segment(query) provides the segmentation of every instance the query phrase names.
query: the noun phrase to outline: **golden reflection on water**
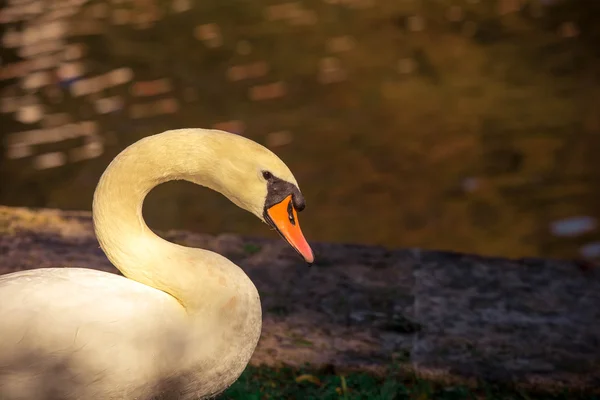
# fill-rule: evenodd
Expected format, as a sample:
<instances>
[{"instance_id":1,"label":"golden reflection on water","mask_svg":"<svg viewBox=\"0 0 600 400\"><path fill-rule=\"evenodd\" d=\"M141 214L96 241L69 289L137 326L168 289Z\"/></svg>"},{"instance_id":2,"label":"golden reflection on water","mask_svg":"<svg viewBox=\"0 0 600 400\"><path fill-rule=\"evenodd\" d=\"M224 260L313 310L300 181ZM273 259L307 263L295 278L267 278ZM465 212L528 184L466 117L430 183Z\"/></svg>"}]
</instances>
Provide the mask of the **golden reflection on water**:
<instances>
[{"instance_id":1,"label":"golden reflection on water","mask_svg":"<svg viewBox=\"0 0 600 400\"><path fill-rule=\"evenodd\" d=\"M600 131L598 59L587 47L594 30L583 22L580 2L572 2L570 12L535 1L497 1L492 9L486 2L387 2L372 0L266 3L257 2L223 6L219 1L81 1L60 3L38 0L27 4L13 0L1 12L3 46L0 103L2 145L0 202L11 205L89 209L95 183L110 159L127 145L144 136L179 127L212 127L245 135L275 150L293 170L309 203L301 216L307 236L314 240L372 243L398 247L438 248L510 256L600 257L600 240L598 224ZM144 210L153 227L268 235L259 221L228 204L222 197L182 183L165 184L150 195Z\"/></svg>"}]
</instances>

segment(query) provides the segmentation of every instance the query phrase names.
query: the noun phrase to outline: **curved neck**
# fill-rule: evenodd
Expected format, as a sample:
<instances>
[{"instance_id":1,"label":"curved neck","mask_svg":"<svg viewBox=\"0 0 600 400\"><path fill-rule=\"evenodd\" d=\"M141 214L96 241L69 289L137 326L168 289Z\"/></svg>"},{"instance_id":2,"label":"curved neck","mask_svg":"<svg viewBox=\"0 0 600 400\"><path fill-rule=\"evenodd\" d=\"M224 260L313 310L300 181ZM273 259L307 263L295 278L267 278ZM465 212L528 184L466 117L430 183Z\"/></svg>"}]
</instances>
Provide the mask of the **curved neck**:
<instances>
[{"instance_id":1,"label":"curved neck","mask_svg":"<svg viewBox=\"0 0 600 400\"><path fill-rule=\"evenodd\" d=\"M244 199L237 196L243 181L239 158L234 163L223 156L233 152L223 133L197 130L176 130L145 138L128 147L113 160L101 177L94 195L93 216L95 231L100 244L110 261L128 278L170 294L180 302L189 316L188 339L189 348L181 365L187 368L200 386L195 391L201 394L215 395L235 381L242 372L254 351L261 332L261 308L258 293L253 283L241 269L221 255L205 250L180 246L162 239L149 229L142 216L143 200L150 190L161 183L175 179L187 180L219 191L235 203L244 206Z\"/></svg>"},{"instance_id":2,"label":"curved neck","mask_svg":"<svg viewBox=\"0 0 600 400\"><path fill-rule=\"evenodd\" d=\"M214 144L215 135L198 133L186 130L176 130L144 138L125 149L112 161L100 179L94 195L93 206L93 218L96 235L101 247L109 259L126 277L170 294L183 304L188 311L200 312L213 304L206 305L206 298L217 299L227 296L229 283L236 286L240 284L254 286L240 269L224 257L210 251L176 245L161 238L151 231L143 219L142 210L144 198L155 186L170 180L187 180L214 189L228 196L231 184L225 185L220 177L235 175L235 170L227 163L222 162Z\"/></svg>"}]
</instances>

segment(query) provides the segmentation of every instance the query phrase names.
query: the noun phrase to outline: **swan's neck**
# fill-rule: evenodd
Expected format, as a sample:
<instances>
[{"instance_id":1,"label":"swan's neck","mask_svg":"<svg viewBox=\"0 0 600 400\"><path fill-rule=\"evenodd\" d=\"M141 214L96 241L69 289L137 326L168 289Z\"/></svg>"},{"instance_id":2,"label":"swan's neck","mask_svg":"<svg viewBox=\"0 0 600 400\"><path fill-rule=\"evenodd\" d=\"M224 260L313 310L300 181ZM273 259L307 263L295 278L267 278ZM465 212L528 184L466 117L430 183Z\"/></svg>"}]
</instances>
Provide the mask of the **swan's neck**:
<instances>
[{"instance_id":1,"label":"swan's neck","mask_svg":"<svg viewBox=\"0 0 600 400\"><path fill-rule=\"evenodd\" d=\"M211 294L212 290L226 293L230 284L236 286L248 280L244 273L236 266L220 255L206 250L185 247L168 242L152 232L143 220L142 209L144 198L156 186L169 180L187 180L216 190L231 198L236 188L227 179L237 174L235 166L222 161L214 135L181 130L177 130L145 138L128 147L113 160L102 176L95 191L93 205L93 215L95 231L100 244L109 259L126 277L166 292L178 299L189 311L204 308L205 296Z\"/></svg>"},{"instance_id":2,"label":"swan's neck","mask_svg":"<svg viewBox=\"0 0 600 400\"><path fill-rule=\"evenodd\" d=\"M176 136L167 141L163 135L155 135L144 139L132 145L115 157L102 176L95 191L93 205L93 216L96 235L103 250L111 262L127 277L171 294L187 306L194 306L186 296L186 287L203 281L191 277L204 274L203 261L211 256L210 252L199 250L195 251L196 260L185 259L186 254L195 250L173 244L162 239L150 230L143 219L142 210L144 198L156 186L167 181L181 179L190 180L192 172L186 164L191 155ZM203 159L188 163L199 169L198 174L202 174L203 166L197 163Z\"/></svg>"},{"instance_id":3,"label":"swan's neck","mask_svg":"<svg viewBox=\"0 0 600 400\"><path fill-rule=\"evenodd\" d=\"M218 371L219 363L225 368L239 360L239 364L251 355L258 339L261 319L260 303L256 289L244 272L224 257L210 251L180 246L164 240L152 232L145 223L142 214L143 200L150 190L162 182L178 179L188 180L218 190L231 198L234 194L228 192L228 186L233 192L232 183L225 184L227 177L236 176L235 166L220 159L210 136L181 130L148 137L130 146L114 159L101 178L94 195L93 216L96 234L102 248L111 262L128 278L168 293L181 303L196 326L193 330L203 345L194 352L200 357L204 357L206 365L200 368L227 375L227 371ZM232 376L241 371L230 371ZM189 135L195 135L192 141Z\"/></svg>"}]
</instances>

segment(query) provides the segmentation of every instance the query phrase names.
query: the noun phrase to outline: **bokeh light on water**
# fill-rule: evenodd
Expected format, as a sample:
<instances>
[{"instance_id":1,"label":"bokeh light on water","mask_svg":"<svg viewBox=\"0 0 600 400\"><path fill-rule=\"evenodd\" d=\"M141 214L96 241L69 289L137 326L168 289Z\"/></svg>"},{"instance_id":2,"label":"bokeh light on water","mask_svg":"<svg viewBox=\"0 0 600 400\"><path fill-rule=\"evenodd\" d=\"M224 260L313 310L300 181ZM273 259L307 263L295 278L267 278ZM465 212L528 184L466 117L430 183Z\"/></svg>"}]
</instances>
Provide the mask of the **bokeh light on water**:
<instances>
[{"instance_id":1,"label":"bokeh light on water","mask_svg":"<svg viewBox=\"0 0 600 400\"><path fill-rule=\"evenodd\" d=\"M600 257L599 211L600 93L598 37L600 24L590 17L599 7L585 1L502 0L428 1L339 0L224 2L217 0L6 0L0 12L2 46L0 108L1 131L0 204L89 210L95 183L110 159L127 145L144 136L180 127L212 127L247 136L275 150L293 170L309 203L301 217L307 236L316 240L339 241L449 249L509 256ZM220 197L183 183L165 184L150 195L144 209L152 227L265 235L264 226Z\"/></svg>"}]
</instances>

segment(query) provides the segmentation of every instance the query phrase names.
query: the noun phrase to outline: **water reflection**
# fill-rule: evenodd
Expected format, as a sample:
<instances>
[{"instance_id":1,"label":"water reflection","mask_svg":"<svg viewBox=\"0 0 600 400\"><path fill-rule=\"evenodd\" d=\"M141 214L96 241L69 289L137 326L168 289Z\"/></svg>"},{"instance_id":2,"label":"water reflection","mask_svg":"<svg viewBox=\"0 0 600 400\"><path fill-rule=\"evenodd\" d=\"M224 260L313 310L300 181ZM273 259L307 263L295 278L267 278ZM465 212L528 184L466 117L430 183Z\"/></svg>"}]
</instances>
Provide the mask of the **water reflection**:
<instances>
[{"instance_id":1,"label":"water reflection","mask_svg":"<svg viewBox=\"0 0 600 400\"><path fill-rule=\"evenodd\" d=\"M144 136L180 127L211 127L245 135L274 149L296 173L312 211L304 217L307 234L316 239L449 249L512 256L598 257L600 119L596 105L600 100L594 39L598 25L589 18L595 6L585 1L553 2L501 0L489 8L485 2L389 3L372 0L323 1L319 6L302 2L225 4L218 1L92 1L8 0L0 12L2 44L0 110L2 143L0 203L14 205L89 209L95 183L110 159L128 144ZM145 208L150 223L157 228L180 228L262 235L259 228L231 210L226 202L177 183L152 193Z\"/></svg>"}]
</instances>

